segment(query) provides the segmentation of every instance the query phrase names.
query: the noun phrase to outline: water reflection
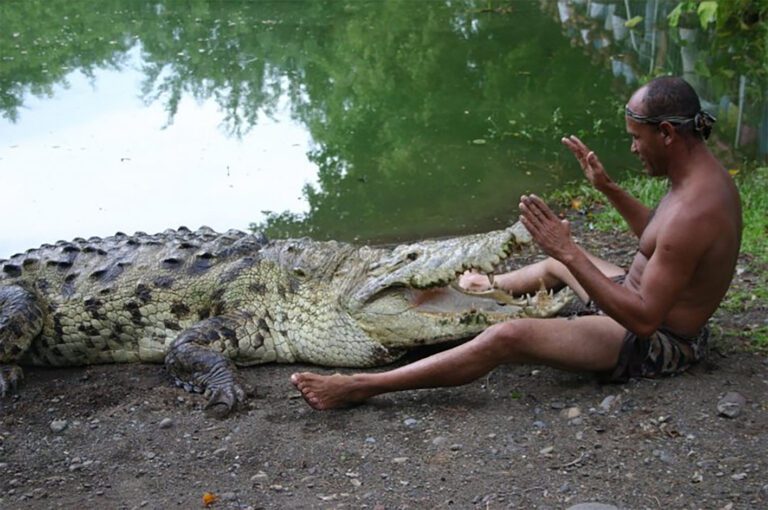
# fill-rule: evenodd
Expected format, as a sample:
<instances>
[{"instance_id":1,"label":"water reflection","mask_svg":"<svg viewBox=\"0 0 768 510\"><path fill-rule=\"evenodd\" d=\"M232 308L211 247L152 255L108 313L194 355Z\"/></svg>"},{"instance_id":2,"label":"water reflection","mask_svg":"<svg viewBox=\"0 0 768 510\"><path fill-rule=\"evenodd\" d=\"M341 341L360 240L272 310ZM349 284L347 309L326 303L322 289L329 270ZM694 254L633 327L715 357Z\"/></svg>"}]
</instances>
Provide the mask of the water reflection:
<instances>
[{"instance_id":1,"label":"water reflection","mask_svg":"<svg viewBox=\"0 0 768 510\"><path fill-rule=\"evenodd\" d=\"M301 189L315 180L315 170L305 157L310 139L304 127L291 120L286 104L275 104L271 118L263 120L240 139L228 137L220 127L222 113L213 100L197 102L187 96L179 101L171 124L161 102L145 107L135 92L144 75L139 70L139 47L128 52L122 71L96 70L88 78L76 71L65 76L69 87L54 86L52 100L29 99L17 125L1 124L0 163L3 169L3 199L0 203L0 216L5 217L0 235L0 255L8 255L42 243L81 236L110 235L119 230L158 232L170 227L208 225L221 231L236 227L244 230L261 209L306 211Z\"/></svg>"},{"instance_id":2,"label":"water reflection","mask_svg":"<svg viewBox=\"0 0 768 510\"><path fill-rule=\"evenodd\" d=\"M515 217L519 193L543 190L579 176L579 170L557 141L563 133L578 133L597 149L606 163L619 174L639 167L629 154L620 110L628 93L649 69L670 69L671 42L654 29L670 2L630 2L632 9L656 10L632 31L622 24L624 3L460 0L215 2L162 0L150 3L121 0L100 1L98 12L86 0L0 2L0 109L8 120L0 124L0 165L17 198L0 202L0 215L19 219L0 230L0 254L60 238L136 230L155 231L180 224L243 228L253 220L273 235L387 241L497 228ZM756 126L751 118L738 124Z\"/></svg>"},{"instance_id":3,"label":"water reflection","mask_svg":"<svg viewBox=\"0 0 768 510\"><path fill-rule=\"evenodd\" d=\"M648 0L631 2L567 0L558 0L556 6L548 7L548 12L562 23L563 31L574 44L584 48L603 65L609 65L614 76L633 88L655 75L666 73L682 76L694 86L701 96L704 107L719 118L716 141L725 158L732 161L738 159L731 149L740 148L740 154L758 158L768 158L768 84L765 80L767 62L752 62L742 49L750 44L750 32L757 40L760 32L753 30L742 19L741 34L737 31L729 38L716 32L712 23L703 28L697 16L682 17L677 27L669 28L669 16L680 2L660 0ZM758 18L751 23L760 23Z\"/></svg>"}]
</instances>

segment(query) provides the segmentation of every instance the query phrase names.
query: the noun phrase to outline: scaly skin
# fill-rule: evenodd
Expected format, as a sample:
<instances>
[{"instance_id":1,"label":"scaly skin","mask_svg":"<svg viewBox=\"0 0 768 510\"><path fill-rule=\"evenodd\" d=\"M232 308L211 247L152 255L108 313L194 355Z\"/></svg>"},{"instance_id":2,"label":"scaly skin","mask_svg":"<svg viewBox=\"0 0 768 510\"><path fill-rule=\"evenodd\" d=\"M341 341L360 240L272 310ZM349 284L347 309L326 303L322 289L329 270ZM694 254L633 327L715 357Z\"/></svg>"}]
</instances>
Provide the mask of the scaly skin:
<instances>
[{"instance_id":1,"label":"scaly skin","mask_svg":"<svg viewBox=\"0 0 768 510\"><path fill-rule=\"evenodd\" d=\"M436 241L430 240L386 249L304 239L273 241L236 231L219 234L205 227L195 232L182 228L154 235L139 233L45 245L0 263L0 395L15 389L22 373L18 365L64 366L119 362L164 362L179 385L189 390L206 392L209 404L225 414L245 397L235 367L271 362L301 362L327 366L368 367L390 363L411 347L471 337L492 324L515 317L556 315L566 298L548 295L518 301L492 293L476 294L455 290L456 277L469 268L489 272L516 248L531 242L523 226L517 224L506 230Z\"/></svg>"}]
</instances>

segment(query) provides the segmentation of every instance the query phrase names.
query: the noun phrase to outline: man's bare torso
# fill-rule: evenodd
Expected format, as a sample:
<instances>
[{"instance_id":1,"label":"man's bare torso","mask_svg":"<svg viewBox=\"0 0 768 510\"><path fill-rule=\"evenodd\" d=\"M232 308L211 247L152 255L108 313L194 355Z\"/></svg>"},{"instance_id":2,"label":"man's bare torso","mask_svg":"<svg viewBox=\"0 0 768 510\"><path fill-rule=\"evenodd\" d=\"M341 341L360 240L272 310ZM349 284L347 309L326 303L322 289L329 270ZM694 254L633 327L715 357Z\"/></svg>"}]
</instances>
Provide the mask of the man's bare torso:
<instances>
[{"instance_id":1,"label":"man's bare torso","mask_svg":"<svg viewBox=\"0 0 768 510\"><path fill-rule=\"evenodd\" d=\"M695 216L701 226L696 233L696 243L701 243L702 256L679 297L664 320L663 325L680 334L695 335L716 309L729 286L733 273L739 248L741 227L741 217L737 191L729 175L721 168L709 168L684 185L670 191L665 195L652 215L639 241L639 249L628 271L625 285L637 291L642 287L645 268L657 250L657 240L662 230L673 234L683 227L679 217L684 214Z\"/></svg>"}]
</instances>

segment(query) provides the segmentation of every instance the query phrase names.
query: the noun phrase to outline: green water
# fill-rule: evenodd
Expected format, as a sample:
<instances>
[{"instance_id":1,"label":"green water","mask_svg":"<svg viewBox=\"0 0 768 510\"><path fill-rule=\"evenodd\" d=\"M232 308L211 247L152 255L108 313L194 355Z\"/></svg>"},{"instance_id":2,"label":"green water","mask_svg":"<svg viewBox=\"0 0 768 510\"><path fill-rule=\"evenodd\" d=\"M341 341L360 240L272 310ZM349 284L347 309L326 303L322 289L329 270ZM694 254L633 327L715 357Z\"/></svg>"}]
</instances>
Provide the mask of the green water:
<instances>
[{"instance_id":1,"label":"green water","mask_svg":"<svg viewBox=\"0 0 768 510\"><path fill-rule=\"evenodd\" d=\"M721 144L729 154L758 154L767 132L762 94L746 94L750 107L739 116L738 75L730 84L710 80L705 66L708 31L700 30L688 44L677 34L658 29L676 2L656 1L611 2L462 0L323 1L309 0L259 1L11 0L0 4L0 162L8 200L0 201L0 214L14 219L0 228L0 255L58 238L137 230L155 231L189 222L221 229L257 226L273 237L308 235L315 238L387 242L495 229L516 219L518 196L528 192L543 193L580 177L580 170L558 140L565 134L576 133L593 147L614 175L640 171L624 131L622 109L627 97L649 74L682 73L697 86L710 109L721 115ZM644 20L631 31L623 21L639 14ZM737 124L740 128L739 152L732 149Z\"/></svg>"}]
</instances>

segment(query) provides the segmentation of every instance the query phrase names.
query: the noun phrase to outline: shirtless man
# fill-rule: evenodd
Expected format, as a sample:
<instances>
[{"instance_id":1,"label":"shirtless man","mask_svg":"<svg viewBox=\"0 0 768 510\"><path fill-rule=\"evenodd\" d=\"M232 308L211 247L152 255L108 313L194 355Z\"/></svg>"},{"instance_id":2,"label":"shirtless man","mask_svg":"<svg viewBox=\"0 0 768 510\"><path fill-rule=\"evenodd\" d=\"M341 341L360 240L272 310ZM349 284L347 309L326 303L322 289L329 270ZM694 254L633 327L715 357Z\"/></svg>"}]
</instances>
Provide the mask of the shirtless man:
<instances>
[{"instance_id":1,"label":"shirtless man","mask_svg":"<svg viewBox=\"0 0 768 510\"><path fill-rule=\"evenodd\" d=\"M669 191L652 211L611 181L597 157L575 135L561 140L577 158L589 182L609 199L639 238L639 248L628 271L587 254L571 238L568 221L562 221L535 195L520 197L521 220L539 246L550 258L495 278L496 285L516 293L535 291L542 280L548 287L570 286L594 313L571 318L519 319L494 325L467 343L387 372L323 375L308 372L292 374L291 380L309 405L317 409L340 408L383 393L411 389L462 385L477 379L503 363L543 364L563 369L598 372L618 382L636 376L650 377L680 372L704 356L708 334L707 322L729 287L738 255L741 233L741 212L738 192L729 174L704 144L714 119L701 109L698 97L690 85L680 78L664 77L653 80L635 92L626 106L626 129L632 138L631 151L639 157L648 175L668 178ZM477 289L482 275L465 275L461 284Z\"/></svg>"}]
</instances>

